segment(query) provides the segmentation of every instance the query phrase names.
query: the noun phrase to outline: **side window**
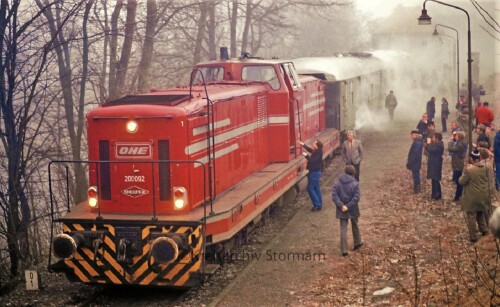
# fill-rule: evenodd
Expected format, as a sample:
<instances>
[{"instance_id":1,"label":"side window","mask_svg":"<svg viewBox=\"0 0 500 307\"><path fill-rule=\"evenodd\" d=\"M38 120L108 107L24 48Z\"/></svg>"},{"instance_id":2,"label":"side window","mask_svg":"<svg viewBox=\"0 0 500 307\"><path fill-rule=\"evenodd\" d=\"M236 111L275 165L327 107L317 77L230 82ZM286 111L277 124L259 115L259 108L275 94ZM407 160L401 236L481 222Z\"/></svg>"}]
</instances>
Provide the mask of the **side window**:
<instances>
[{"instance_id":1,"label":"side window","mask_svg":"<svg viewBox=\"0 0 500 307\"><path fill-rule=\"evenodd\" d=\"M291 83L293 88L296 89L301 87L301 85L298 76L294 67L292 63L287 63L283 65L283 68Z\"/></svg>"},{"instance_id":2,"label":"side window","mask_svg":"<svg viewBox=\"0 0 500 307\"><path fill-rule=\"evenodd\" d=\"M204 79L206 83L211 82L222 81L224 78L224 68L219 66L207 66L205 67L200 67L198 68L199 70L196 74L193 81L194 84L202 84ZM202 77L199 71L203 74L203 79Z\"/></svg>"},{"instance_id":3,"label":"side window","mask_svg":"<svg viewBox=\"0 0 500 307\"><path fill-rule=\"evenodd\" d=\"M280 84L278 76L273 66L269 65L265 65L261 66L247 66L243 67L242 72L242 80L251 81L261 82L265 82L269 84L273 90L277 90L280 88Z\"/></svg>"}]
</instances>

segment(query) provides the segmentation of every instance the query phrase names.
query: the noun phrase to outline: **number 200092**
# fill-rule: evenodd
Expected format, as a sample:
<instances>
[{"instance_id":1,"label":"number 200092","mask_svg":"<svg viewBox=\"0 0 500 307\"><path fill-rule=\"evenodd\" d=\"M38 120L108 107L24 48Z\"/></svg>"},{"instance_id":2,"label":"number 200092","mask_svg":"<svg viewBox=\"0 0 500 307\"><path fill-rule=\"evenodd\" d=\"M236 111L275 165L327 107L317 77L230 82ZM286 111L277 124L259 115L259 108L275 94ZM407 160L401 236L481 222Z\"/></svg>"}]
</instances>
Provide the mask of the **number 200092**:
<instances>
[{"instance_id":1,"label":"number 200092","mask_svg":"<svg viewBox=\"0 0 500 307\"><path fill-rule=\"evenodd\" d=\"M145 182L145 176L125 176L124 179L125 182Z\"/></svg>"}]
</instances>

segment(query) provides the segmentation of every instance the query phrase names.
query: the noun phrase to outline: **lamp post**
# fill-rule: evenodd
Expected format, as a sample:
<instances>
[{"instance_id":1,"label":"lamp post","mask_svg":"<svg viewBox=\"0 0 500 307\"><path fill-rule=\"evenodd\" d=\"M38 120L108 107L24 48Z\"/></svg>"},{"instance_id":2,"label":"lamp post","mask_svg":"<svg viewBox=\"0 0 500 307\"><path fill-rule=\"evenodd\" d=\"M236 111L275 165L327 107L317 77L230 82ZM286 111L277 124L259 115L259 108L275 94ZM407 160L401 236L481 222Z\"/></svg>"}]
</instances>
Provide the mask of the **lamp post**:
<instances>
[{"instance_id":1,"label":"lamp post","mask_svg":"<svg viewBox=\"0 0 500 307\"><path fill-rule=\"evenodd\" d=\"M438 31L437 33L437 28L438 26L450 29L456 32L456 59L457 79L457 102L460 96L459 94L460 90L460 86L459 67L459 39L458 32L455 28L440 24L436 24L433 34L434 35L439 35Z\"/></svg>"},{"instance_id":2,"label":"lamp post","mask_svg":"<svg viewBox=\"0 0 500 307\"><path fill-rule=\"evenodd\" d=\"M457 6L448 4L437 0L425 0L423 3L423 7L421 15L418 19L419 25L431 25L431 17L427 13L425 6L426 2L430 1L434 2L450 7L463 11L466 14L468 22L468 56L467 60L468 64L468 106L469 112L468 125L469 129L468 138L468 149L470 153L472 150L472 102L472 70L471 66L472 62L471 53L471 41L470 22L470 18L468 12L462 8Z\"/></svg>"}]
</instances>

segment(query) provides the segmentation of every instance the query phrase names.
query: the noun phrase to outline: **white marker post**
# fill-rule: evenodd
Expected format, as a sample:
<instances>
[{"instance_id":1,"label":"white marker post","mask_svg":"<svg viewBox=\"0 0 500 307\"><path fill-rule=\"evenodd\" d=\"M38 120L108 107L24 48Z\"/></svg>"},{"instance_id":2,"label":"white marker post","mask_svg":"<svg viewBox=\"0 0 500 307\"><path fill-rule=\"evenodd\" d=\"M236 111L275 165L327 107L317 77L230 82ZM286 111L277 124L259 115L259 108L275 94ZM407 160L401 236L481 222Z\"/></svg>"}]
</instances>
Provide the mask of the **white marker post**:
<instances>
[{"instance_id":1,"label":"white marker post","mask_svg":"<svg viewBox=\"0 0 500 307\"><path fill-rule=\"evenodd\" d=\"M40 284L41 284L40 277L37 271L33 270L25 270L26 289L29 290L39 290Z\"/></svg>"}]
</instances>

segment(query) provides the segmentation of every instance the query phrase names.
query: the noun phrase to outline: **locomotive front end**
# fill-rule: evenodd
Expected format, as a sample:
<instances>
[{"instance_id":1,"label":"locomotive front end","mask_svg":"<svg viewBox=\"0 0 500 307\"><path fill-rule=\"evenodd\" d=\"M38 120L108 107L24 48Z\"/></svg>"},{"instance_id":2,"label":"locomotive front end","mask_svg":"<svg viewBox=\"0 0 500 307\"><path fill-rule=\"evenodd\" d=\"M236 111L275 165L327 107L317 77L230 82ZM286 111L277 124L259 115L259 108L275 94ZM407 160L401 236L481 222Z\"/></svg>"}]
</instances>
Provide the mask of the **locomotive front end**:
<instances>
[{"instance_id":1,"label":"locomotive front end","mask_svg":"<svg viewBox=\"0 0 500 307\"><path fill-rule=\"evenodd\" d=\"M91 111L87 116L89 153L89 161L81 161L87 164L89 175L88 199L75 206L67 213L54 221L62 226L62 233L58 234L52 242L53 253L60 260L50 266L52 270L65 273L70 280L84 283L189 287L198 283L204 269L204 210L199 210L193 215L193 210L204 202L204 166L200 167L199 162L188 160L185 153L187 138L188 115L185 108L151 104L129 104L122 102ZM166 97L155 97L160 100Z\"/></svg>"}]
</instances>

